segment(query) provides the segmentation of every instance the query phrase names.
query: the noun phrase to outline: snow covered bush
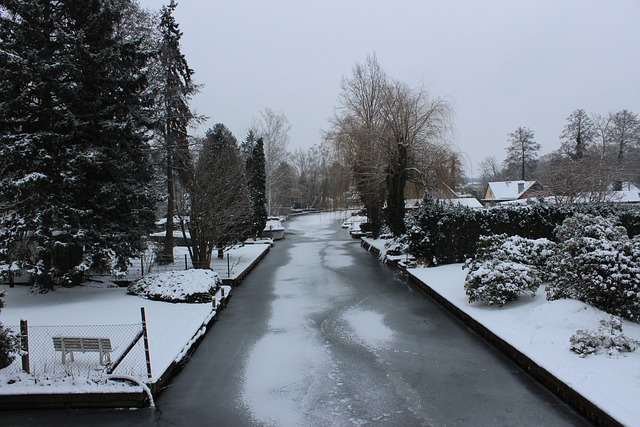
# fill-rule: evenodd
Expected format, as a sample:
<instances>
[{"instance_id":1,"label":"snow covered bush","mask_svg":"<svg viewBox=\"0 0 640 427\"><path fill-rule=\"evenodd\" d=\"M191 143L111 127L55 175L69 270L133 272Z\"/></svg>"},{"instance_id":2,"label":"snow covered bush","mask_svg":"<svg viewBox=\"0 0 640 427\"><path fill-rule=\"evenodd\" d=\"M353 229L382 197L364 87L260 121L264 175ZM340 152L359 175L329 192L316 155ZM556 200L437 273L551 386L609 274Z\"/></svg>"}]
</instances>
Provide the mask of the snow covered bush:
<instances>
[{"instance_id":1,"label":"snow covered bush","mask_svg":"<svg viewBox=\"0 0 640 427\"><path fill-rule=\"evenodd\" d=\"M392 256L402 255L408 253L409 242L406 235L401 235L401 236L394 238L390 241L384 244L387 255L394 255Z\"/></svg>"},{"instance_id":2,"label":"snow covered bush","mask_svg":"<svg viewBox=\"0 0 640 427\"><path fill-rule=\"evenodd\" d=\"M574 298L610 313L634 321L640 321L640 238L629 239L624 227L618 226L615 219L588 215L578 214L564 221L557 231L558 249L549 261L548 272L550 282L547 288L547 299Z\"/></svg>"},{"instance_id":3,"label":"snow covered bush","mask_svg":"<svg viewBox=\"0 0 640 427\"><path fill-rule=\"evenodd\" d=\"M140 296L149 299L170 302L203 303L210 302L222 283L217 273L211 270L199 269L191 269L193 270L175 271L170 271L162 273L148 275L130 284L128 288L128 293Z\"/></svg>"},{"instance_id":4,"label":"snow covered bush","mask_svg":"<svg viewBox=\"0 0 640 427\"><path fill-rule=\"evenodd\" d=\"M501 306L509 301L517 299L519 295L528 293L533 297L542 281L540 271L538 266L543 264L553 249L553 243L545 239L532 240L516 236L509 237L505 234L499 235L481 236L479 240L475 259L468 261L463 267L470 267L464 282L465 290L470 302L479 301L487 301L489 305L497 304Z\"/></svg>"},{"instance_id":5,"label":"snow covered bush","mask_svg":"<svg viewBox=\"0 0 640 427\"><path fill-rule=\"evenodd\" d=\"M621 319L615 316L611 316L608 320L601 320L597 331L577 330L575 334L570 337L570 341L571 345L570 350L585 358L588 354L595 354L604 349L610 357L615 356L620 352L633 352L639 344L635 340L625 337L622 331L622 324Z\"/></svg>"},{"instance_id":6,"label":"snow covered bush","mask_svg":"<svg viewBox=\"0 0 640 427\"><path fill-rule=\"evenodd\" d=\"M11 333L9 329L3 326L0 321L0 370L10 365L13 361L18 351L18 338ZM0 311L4 305L4 293L0 293Z\"/></svg>"}]
</instances>

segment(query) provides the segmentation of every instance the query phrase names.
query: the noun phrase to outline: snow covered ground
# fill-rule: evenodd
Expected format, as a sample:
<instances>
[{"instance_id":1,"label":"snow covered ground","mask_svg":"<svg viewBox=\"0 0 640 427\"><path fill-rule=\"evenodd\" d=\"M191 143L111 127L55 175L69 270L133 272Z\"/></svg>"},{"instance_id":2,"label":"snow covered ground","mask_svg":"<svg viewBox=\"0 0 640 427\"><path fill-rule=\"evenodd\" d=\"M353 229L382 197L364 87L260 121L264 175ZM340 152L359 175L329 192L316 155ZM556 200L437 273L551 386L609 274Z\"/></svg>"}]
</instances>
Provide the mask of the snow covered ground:
<instances>
[{"instance_id":1,"label":"snow covered ground","mask_svg":"<svg viewBox=\"0 0 640 427\"><path fill-rule=\"evenodd\" d=\"M638 425L640 414L638 403L640 396L640 351L629 353L621 353L614 357L601 353L582 358L570 350L570 338L578 329L597 330L600 321L610 317L607 313L575 300L546 301L544 287L539 290L534 298L525 296L514 302L510 302L502 307L490 306L482 302L469 303L463 287L466 271L460 263L431 268L410 268L408 272L430 287L443 297L571 387L624 425ZM632 322L623 321L623 334L628 337L640 341L640 325ZM368 243L384 251L384 241L367 239Z\"/></svg>"},{"instance_id":2,"label":"snow covered ground","mask_svg":"<svg viewBox=\"0 0 640 427\"><path fill-rule=\"evenodd\" d=\"M0 292L6 291L4 308L0 314L0 321L6 326L18 326L21 319L27 320L30 328L41 326L60 325L71 327L75 325L120 325L141 323L140 307L145 308L149 342L152 376L149 382L156 382L173 362L181 360L192 344L204 331L203 327L215 313L212 303L192 304L178 304L148 300L127 294L126 288L118 287L109 282L88 282L84 285L71 288L60 288L46 294L29 294L27 285L11 288L7 285L0 285ZM73 376L38 375L36 381L24 374L19 374L19 360L12 365L0 371L0 394L49 393L78 393L102 391L119 391L124 385L111 382L97 382L93 373L75 370ZM268 245L256 244L230 250L230 258L236 260L234 268L238 273L242 271L267 249ZM225 295L229 295L231 288L224 285ZM94 354L89 354L93 359L98 357ZM220 290L216 298L220 301ZM54 369L49 366L49 373Z\"/></svg>"}]
</instances>

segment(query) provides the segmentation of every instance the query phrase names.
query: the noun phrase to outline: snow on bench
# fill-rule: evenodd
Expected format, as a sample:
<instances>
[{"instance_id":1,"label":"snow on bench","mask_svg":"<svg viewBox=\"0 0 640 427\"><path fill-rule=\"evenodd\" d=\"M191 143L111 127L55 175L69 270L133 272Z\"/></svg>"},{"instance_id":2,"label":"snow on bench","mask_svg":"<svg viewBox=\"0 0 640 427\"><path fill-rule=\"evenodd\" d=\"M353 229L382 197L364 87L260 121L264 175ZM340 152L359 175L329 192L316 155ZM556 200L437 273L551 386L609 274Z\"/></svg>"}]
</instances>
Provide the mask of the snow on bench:
<instances>
[{"instance_id":1,"label":"snow on bench","mask_svg":"<svg viewBox=\"0 0 640 427\"><path fill-rule=\"evenodd\" d=\"M106 365L111 363L110 355L113 350L110 339L106 338L71 337L70 337L52 337L55 351L59 351L62 352L62 364L66 364L66 356L69 355L72 362L74 361L74 352L80 352L84 353L89 352L95 352L99 353L100 365Z\"/></svg>"}]
</instances>

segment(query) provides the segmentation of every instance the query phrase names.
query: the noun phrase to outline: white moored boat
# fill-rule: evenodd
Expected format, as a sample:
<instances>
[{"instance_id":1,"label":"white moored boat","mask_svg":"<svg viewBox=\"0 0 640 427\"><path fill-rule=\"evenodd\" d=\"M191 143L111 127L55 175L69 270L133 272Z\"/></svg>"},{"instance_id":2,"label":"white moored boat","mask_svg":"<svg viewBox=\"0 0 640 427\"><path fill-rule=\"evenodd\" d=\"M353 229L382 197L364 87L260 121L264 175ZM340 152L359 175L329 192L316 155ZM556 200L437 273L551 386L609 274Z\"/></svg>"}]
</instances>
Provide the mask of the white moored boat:
<instances>
[{"instance_id":1,"label":"white moored boat","mask_svg":"<svg viewBox=\"0 0 640 427\"><path fill-rule=\"evenodd\" d=\"M284 238L285 229L281 222L279 218L275 217L269 217L267 220L266 225L261 236L267 238L271 238L274 240L279 240Z\"/></svg>"}]
</instances>

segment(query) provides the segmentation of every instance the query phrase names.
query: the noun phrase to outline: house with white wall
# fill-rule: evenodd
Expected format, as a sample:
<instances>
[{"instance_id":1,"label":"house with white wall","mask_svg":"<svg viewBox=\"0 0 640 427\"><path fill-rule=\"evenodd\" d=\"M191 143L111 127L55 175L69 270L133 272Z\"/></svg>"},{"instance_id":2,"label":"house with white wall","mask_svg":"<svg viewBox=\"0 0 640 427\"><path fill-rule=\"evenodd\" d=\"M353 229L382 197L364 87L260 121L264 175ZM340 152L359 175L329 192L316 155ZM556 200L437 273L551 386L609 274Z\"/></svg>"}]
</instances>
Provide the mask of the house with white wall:
<instances>
[{"instance_id":1,"label":"house with white wall","mask_svg":"<svg viewBox=\"0 0 640 427\"><path fill-rule=\"evenodd\" d=\"M499 203L530 199L530 198L545 197L549 195L548 191L537 181L530 181L519 180L515 181L505 181L489 182L485 190L484 197L480 200L485 207L490 207Z\"/></svg>"}]
</instances>

